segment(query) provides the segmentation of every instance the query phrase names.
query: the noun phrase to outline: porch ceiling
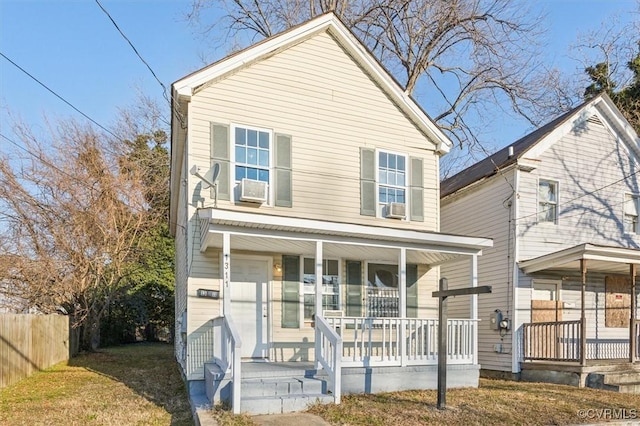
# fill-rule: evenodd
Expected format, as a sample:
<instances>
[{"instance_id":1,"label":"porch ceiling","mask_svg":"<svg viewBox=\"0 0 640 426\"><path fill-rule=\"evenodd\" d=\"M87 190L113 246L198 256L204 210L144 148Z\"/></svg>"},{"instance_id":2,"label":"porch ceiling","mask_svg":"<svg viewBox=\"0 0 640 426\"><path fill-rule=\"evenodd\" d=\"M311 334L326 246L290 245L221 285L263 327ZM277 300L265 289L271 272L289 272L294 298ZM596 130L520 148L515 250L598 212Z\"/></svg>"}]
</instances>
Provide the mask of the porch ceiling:
<instances>
[{"instance_id":1,"label":"porch ceiling","mask_svg":"<svg viewBox=\"0 0 640 426\"><path fill-rule=\"evenodd\" d=\"M208 231L202 233L201 248L202 252L209 247L222 248L222 233L230 233L232 250L250 251L315 256L316 241L323 241L323 256L327 258L342 258L361 259L397 262L400 248L406 249L408 263L426 264L434 266L465 256L480 254L483 248L492 246L492 239L470 237L439 233L310 220L213 209L202 209L199 216L208 227Z\"/></svg>"},{"instance_id":2,"label":"porch ceiling","mask_svg":"<svg viewBox=\"0 0 640 426\"><path fill-rule=\"evenodd\" d=\"M590 272L596 272L614 274L628 275L630 270L629 265L632 264L640 265L640 250L632 248L627 248L598 246L590 244L583 244L531 259L518 262L519 266L527 274L539 272L560 273L577 272L581 271L580 260L587 260L587 270Z\"/></svg>"}]
</instances>

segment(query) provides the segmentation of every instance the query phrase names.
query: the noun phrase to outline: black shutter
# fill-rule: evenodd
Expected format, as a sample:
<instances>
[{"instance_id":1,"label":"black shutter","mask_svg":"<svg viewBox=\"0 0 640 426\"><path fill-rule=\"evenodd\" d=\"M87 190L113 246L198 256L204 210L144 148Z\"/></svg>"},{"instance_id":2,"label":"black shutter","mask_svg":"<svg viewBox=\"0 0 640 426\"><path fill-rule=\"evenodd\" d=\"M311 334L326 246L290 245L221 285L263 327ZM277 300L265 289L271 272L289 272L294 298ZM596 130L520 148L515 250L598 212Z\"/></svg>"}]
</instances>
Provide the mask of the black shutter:
<instances>
[{"instance_id":1,"label":"black shutter","mask_svg":"<svg viewBox=\"0 0 640 426\"><path fill-rule=\"evenodd\" d=\"M411 172L410 189L410 221L424 221L424 189L423 166L423 158L411 157L410 160Z\"/></svg>"},{"instance_id":2,"label":"black shutter","mask_svg":"<svg viewBox=\"0 0 640 426\"><path fill-rule=\"evenodd\" d=\"M358 317L362 315L362 261L346 261L346 274L347 278L346 283L346 316L353 316Z\"/></svg>"},{"instance_id":3,"label":"black shutter","mask_svg":"<svg viewBox=\"0 0 640 426\"><path fill-rule=\"evenodd\" d=\"M282 328L299 328L300 322L300 308L299 299L300 277L300 260L299 256L283 256L282 260L283 268L282 299Z\"/></svg>"},{"instance_id":4,"label":"black shutter","mask_svg":"<svg viewBox=\"0 0 640 426\"><path fill-rule=\"evenodd\" d=\"M376 195L375 180L376 176L375 163L375 150L367 148L360 148L360 191L361 215L370 216L376 216Z\"/></svg>"},{"instance_id":5,"label":"black shutter","mask_svg":"<svg viewBox=\"0 0 640 426\"><path fill-rule=\"evenodd\" d=\"M415 264L406 264L406 283L407 287L406 296L406 314L408 318L418 318L418 266Z\"/></svg>"},{"instance_id":6,"label":"black shutter","mask_svg":"<svg viewBox=\"0 0 640 426\"><path fill-rule=\"evenodd\" d=\"M274 146L275 152L275 166L274 171L275 175L273 180L275 191L275 206L286 207L292 207L292 140L291 136L276 133Z\"/></svg>"},{"instance_id":7,"label":"black shutter","mask_svg":"<svg viewBox=\"0 0 640 426\"><path fill-rule=\"evenodd\" d=\"M218 199L225 200L230 200L230 157L229 126L224 124L215 123L211 123L210 129L211 141L211 159L212 167L217 162L220 167L220 171L217 183L217 193Z\"/></svg>"}]
</instances>

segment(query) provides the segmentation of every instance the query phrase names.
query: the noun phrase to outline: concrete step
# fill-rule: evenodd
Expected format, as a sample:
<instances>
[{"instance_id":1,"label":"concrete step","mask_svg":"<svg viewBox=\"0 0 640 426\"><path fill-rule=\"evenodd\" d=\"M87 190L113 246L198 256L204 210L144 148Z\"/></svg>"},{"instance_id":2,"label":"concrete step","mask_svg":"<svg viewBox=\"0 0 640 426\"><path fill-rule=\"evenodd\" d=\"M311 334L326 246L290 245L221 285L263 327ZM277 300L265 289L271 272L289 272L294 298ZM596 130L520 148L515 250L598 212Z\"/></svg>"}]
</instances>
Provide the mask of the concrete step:
<instances>
[{"instance_id":1,"label":"concrete step","mask_svg":"<svg viewBox=\"0 0 640 426\"><path fill-rule=\"evenodd\" d=\"M263 414L274 414L287 413L305 410L311 405L318 403L325 404L332 403L334 398L330 395L320 394L302 394L298 395L288 395L265 397L256 396L252 397L242 397L241 404L241 411L252 415Z\"/></svg>"},{"instance_id":2,"label":"concrete step","mask_svg":"<svg viewBox=\"0 0 640 426\"><path fill-rule=\"evenodd\" d=\"M609 373L605 372L593 373L589 373L586 380L586 386L591 388L607 390L615 392L626 393L640 394L640 375L634 371L624 372L619 372Z\"/></svg>"},{"instance_id":3,"label":"concrete step","mask_svg":"<svg viewBox=\"0 0 640 426\"><path fill-rule=\"evenodd\" d=\"M241 386L242 397L254 397L265 396L263 397L290 395L309 394L321 394L326 392L326 382L320 379L301 377L282 377L280 378L270 378L242 379Z\"/></svg>"}]
</instances>

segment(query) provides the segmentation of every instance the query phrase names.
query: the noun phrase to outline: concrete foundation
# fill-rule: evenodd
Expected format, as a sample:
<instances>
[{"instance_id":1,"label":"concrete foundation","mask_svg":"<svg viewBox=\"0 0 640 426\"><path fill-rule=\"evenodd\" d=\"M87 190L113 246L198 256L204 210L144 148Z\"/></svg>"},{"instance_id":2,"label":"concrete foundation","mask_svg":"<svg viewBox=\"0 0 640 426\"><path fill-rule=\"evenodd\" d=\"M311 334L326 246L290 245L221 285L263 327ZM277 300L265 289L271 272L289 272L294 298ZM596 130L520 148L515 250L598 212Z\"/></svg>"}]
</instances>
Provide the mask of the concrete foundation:
<instances>
[{"instance_id":1,"label":"concrete foundation","mask_svg":"<svg viewBox=\"0 0 640 426\"><path fill-rule=\"evenodd\" d=\"M342 394L371 393L426 389L437 389L437 365L431 366L416 366L398 367L342 368ZM447 388L466 387L478 387L479 377L479 365L448 365L447 370Z\"/></svg>"}]
</instances>

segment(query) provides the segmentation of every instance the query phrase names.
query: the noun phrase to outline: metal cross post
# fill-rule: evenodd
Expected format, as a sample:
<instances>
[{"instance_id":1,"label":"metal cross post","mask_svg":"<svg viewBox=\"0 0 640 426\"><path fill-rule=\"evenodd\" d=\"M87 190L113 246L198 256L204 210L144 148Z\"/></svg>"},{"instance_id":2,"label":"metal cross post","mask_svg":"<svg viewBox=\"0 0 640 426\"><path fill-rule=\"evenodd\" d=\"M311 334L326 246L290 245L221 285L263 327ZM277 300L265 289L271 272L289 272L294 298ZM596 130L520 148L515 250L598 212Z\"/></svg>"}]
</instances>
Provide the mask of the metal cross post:
<instances>
[{"instance_id":1,"label":"metal cross post","mask_svg":"<svg viewBox=\"0 0 640 426\"><path fill-rule=\"evenodd\" d=\"M446 383L447 361L447 336L448 332L447 327L448 320L447 315L447 298L450 296L479 294L492 292L492 286L482 286L448 290L448 280L442 277L439 282L439 291L433 292L431 296L439 298L439 304L438 345L438 380L437 403L437 408L441 410L446 409Z\"/></svg>"}]
</instances>

